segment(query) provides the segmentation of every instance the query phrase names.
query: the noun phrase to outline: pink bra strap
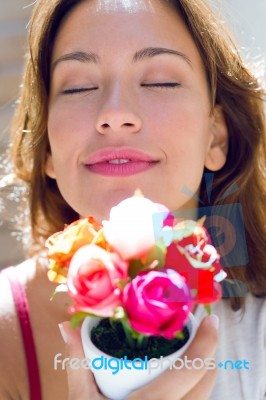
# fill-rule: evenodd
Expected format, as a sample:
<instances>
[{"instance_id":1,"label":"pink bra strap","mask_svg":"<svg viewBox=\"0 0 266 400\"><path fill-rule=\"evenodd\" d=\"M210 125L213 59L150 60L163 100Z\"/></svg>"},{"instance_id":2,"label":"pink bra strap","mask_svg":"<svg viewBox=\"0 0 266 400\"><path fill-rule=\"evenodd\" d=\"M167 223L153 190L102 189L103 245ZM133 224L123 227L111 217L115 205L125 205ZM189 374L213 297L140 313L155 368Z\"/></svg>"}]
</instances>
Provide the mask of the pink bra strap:
<instances>
[{"instance_id":1,"label":"pink bra strap","mask_svg":"<svg viewBox=\"0 0 266 400\"><path fill-rule=\"evenodd\" d=\"M30 400L41 400L41 388L38 363L32 330L30 320L29 311L29 307L27 298L25 290L21 283L18 280L15 274L15 267L10 267L2 271L8 279L10 283L12 293L20 327L22 336L27 367L30 396Z\"/></svg>"}]
</instances>

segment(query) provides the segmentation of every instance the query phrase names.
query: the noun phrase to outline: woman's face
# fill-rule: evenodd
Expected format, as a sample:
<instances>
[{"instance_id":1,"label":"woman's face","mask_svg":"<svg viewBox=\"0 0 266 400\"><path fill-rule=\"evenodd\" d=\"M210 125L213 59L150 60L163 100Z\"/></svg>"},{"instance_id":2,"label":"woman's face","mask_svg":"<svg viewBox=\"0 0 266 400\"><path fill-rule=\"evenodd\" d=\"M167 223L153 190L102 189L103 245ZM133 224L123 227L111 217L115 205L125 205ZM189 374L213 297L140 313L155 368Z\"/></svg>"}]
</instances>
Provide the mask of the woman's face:
<instances>
[{"instance_id":1,"label":"woman's face","mask_svg":"<svg viewBox=\"0 0 266 400\"><path fill-rule=\"evenodd\" d=\"M208 87L203 64L196 46L182 21L175 11L157 0L104 0L92 0L80 3L65 20L60 29L55 42L52 57L48 128L51 153L47 159L46 174L55 179L63 196L70 206L82 216L93 215L100 221L108 216L110 208L119 201L132 195L138 187L144 195L154 201L165 204L171 210L197 207L196 201L183 192L184 187L197 194L202 177L204 165L213 170L221 168L225 161L223 147L226 140L226 129L221 110L217 107L211 115Z\"/></svg>"}]
</instances>

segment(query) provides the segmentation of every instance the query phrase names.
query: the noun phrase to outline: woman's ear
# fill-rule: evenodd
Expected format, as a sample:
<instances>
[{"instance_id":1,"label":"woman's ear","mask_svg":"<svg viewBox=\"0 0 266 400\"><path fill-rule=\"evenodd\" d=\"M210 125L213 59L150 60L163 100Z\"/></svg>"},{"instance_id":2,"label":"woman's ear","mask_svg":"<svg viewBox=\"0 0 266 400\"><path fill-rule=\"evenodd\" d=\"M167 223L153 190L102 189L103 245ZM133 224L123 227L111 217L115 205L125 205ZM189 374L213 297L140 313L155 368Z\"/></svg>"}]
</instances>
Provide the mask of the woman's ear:
<instances>
[{"instance_id":1,"label":"woman's ear","mask_svg":"<svg viewBox=\"0 0 266 400\"><path fill-rule=\"evenodd\" d=\"M205 167L211 171L217 171L221 169L224 165L226 161L228 148L228 131L222 107L220 105L216 105L213 112L212 117L210 132L211 135L205 159Z\"/></svg>"},{"instance_id":2,"label":"woman's ear","mask_svg":"<svg viewBox=\"0 0 266 400\"><path fill-rule=\"evenodd\" d=\"M53 164L52 156L50 153L47 155L47 159L46 159L44 171L47 176L53 179L56 179L56 177Z\"/></svg>"}]
</instances>

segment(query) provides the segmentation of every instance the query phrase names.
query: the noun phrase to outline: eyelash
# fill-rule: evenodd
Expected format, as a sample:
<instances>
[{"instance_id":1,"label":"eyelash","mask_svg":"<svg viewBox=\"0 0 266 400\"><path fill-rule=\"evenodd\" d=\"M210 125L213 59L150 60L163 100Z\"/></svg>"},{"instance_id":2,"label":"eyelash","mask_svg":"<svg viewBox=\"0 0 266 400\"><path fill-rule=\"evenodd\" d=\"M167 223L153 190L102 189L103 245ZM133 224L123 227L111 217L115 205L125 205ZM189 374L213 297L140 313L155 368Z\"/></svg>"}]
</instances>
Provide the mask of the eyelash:
<instances>
[{"instance_id":1,"label":"eyelash","mask_svg":"<svg viewBox=\"0 0 266 400\"><path fill-rule=\"evenodd\" d=\"M180 83L172 82L162 82L157 83L143 84L140 86L147 87L151 87L168 88L175 88L181 85Z\"/></svg>"},{"instance_id":2,"label":"eyelash","mask_svg":"<svg viewBox=\"0 0 266 400\"><path fill-rule=\"evenodd\" d=\"M83 88L67 89L63 90L62 93L64 95L71 95L75 94L84 93L90 91L96 90L99 88L97 87L93 87L91 88Z\"/></svg>"},{"instance_id":3,"label":"eyelash","mask_svg":"<svg viewBox=\"0 0 266 400\"><path fill-rule=\"evenodd\" d=\"M175 88L181 85L180 83L172 82L163 82L161 83L157 83L143 84L140 86L145 87L149 87L168 88ZM67 89L62 91L62 94L65 95L71 95L83 93L90 91L96 90L99 88L97 87L94 87L90 88L83 88Z\"/></svg>"}]
</instances>

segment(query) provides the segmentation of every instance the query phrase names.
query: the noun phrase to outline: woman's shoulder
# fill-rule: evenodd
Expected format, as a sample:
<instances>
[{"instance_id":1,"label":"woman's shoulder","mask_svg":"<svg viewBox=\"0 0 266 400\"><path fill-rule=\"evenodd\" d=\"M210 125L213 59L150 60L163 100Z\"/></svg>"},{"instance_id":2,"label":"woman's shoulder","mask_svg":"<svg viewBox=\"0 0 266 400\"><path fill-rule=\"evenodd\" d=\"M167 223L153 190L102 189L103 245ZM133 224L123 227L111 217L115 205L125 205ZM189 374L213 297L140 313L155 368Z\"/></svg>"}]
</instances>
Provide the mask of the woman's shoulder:
<instances>
[{"instance_id":1,"label":"woman's shoulder","mask_svg":"<svg viewBox=\"0 0 266 400\"><path fill-rule=\"evenodd\" d=\"M212 305L212 313L217 314L220 320L220 332L221 336L230 341L233 338L237 338L241 339L244 331L247 337L248 334L253 337L260 337L266 341L266 297L256 297L249 293L245 296L243 305L239 310L235 311L231 308L230 299L224 299ZM206 313L202 305L197 311L196 318L199 322ZM243 343L242 339L239 343Z\"/></svg>"},{"instance_id":2,"label":"woman's shoulder","mask_svg":"<svg viewBox=\"0 0 266 400\"><path fill-rule=\"evenodd\" d=\"M16 311L13 294L12 293L12 282L16 281L20 286L25 287L32 277L34 276L36 263L31 258L14 267L9 267L4 269L0 271L0 317L1 324L5 326L8 323L10 323L14 320L16 320Z\"/></svg>"},{"instance_id":3,"label":"woman's shoulder","mask_svg":"<svg viewBox=\"0 0 266 400\"><path fill-rule=\"evenodd\" d=\"M38 367L38 373L41 380L43 399L59 398L61 393L66 396L67 385L65 371L54 371L53 367L54 355L64 351L64 343L58 329L58 323L66 320L66 311L61 312L60 304L65 305L65 301L58 298L52 303L50 299L54 291L54 284L47 279L47 267L44 260L39 257L34 260L28 260L6 272L10 272L19 284L17 288L22 294L22 298L17 298L17 303L22 303L24 297L28 315L27 332L31 331L33 341L28 339L24 346L21 331L22 326L25 335L25 324L18 318L9 280L5 271L0 274L0 343L4 343L4 352L1 351L0 364L0 399L28 399L28 378L32 383L27 367L25 355L32 354L33 348L36 352ZM25 316L25 312L18 306L20 313Z\"/></svg>"},{"instance_id":4,"label":"woman's shoulder","mask_svg":"<svg viewBox=\"0 0 266 400\"><path fill-rule=\"evenodd\" d=\"M8 277L12 272L12 274L22 286L26 285L31 276L34 272L34 260L28 260L15 267L12 267L2 270L0 274L0 340L1 346L0 369L0 398L17 398L19 392L20 394L25 390L27 390L25 382L27 382L24 370L20 367L24 362L24 358L22 342L20 328L13 296L10 283ZM16 376L16 380L14 380L14 376Z\"/></svg>"},{"instance_id":5,"label":"woman's shoulder","mask_svg":"<svg viewBox=\"0 0 266 400\"><path fill-rule=\"evenodd\" d=\"M222 301L215 305L214 312L220 317L220 326L219 330L220 338L219 355L227 359L237 357L237 359L246 358L255 366L263 365L263 369L266 368L265 348L266 338L266 298L255 297L249 293L245 298L244 304L242 308L236 311L232 310L228 301Z\"/></svg>"},{"instance_id":6,"label":"woman's shoulder","mask_svg":"<svg viewBox=\"0 0 266 400\"><path fill-rule=\"evenodd\" d=\"M30 259L20 264L15 267L11 267L4 269L0 271L0 320L1 332L2 336L6 331L8 331L7 327L14 326L17 321L17 313L15 305L14 298L12 291L12 282L16 281L19 286L26 288L28 283L33 277L35 273L36 268L36 264L34 260Z\"/></svg>"},{"instance_id":7,"label":"woman's shoulder","mask_svg":"<svg viewBox=\"0 0 266 400\"><path fill-rule=\"evenodd\" d=\"M12 270L12 274L23 284L24 284L30 279L34 276L36 269L36 260L32 258L29 258L15 266L11 266L0 270L0 278L1 282L6 280L6 276L10 274Z\"/></svg>"},{"instance_id":8,"label":"woman's shoulder","mask_svg":"<svg viewBox=\"0 0 266 400\"><path fill-rule=\"evenodd\" d=\"M257 297L249 293L245 296L243 305L240 309L236 311L232 310L231 305L230 307L230 302L226 300L221 302L215 307L222 317L226 317L230 319L231 323L233 322L235 325L240 324L249 326L253 325L250 323L259 324L264 326L266 330L266 297Z\"/></svg>"},{"instance_id":9,"label":"woman's shoulder","mask_svg":"<svg viewBox=\"0 0 266 400\"><path fill-rule=\"evenodd\" d=\"M244 392L247 399L263 399L266 392L265 372L266 368L266 349L265 345L266 341L266 298L259 298L254 296L249 293L245 298L244 307L237 311L231 309L229 301L224 300L214 305L214 312L219 315L220 319L219 336L219 345L215 356L218 367L219 365L217 382L211 399L216 400L223 398L231 398L232 394L236 400L242 398Z\"/></svg>"}]
</instances>

